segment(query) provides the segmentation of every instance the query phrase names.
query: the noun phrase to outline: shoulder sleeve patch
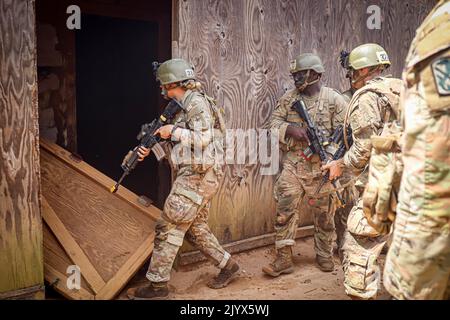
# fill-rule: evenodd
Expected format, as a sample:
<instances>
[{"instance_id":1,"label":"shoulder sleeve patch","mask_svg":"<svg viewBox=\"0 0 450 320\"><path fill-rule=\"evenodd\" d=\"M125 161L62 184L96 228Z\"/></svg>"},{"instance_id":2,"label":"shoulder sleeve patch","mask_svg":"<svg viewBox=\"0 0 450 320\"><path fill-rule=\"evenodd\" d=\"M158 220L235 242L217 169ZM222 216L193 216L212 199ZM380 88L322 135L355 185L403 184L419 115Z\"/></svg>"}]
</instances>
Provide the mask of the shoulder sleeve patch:
<instances>
[{"instance_id":1,"label":"shoulder sleeve patch","mask_svg":"<svg viewBox=\"0 0 450 320\"><path fill-rule=\"evenodd\" d=\"M432 66L433 75L437 90L438 94L442 96L446 96L450 95L450 57L444 57L439 59L432 63L431 68Z\"/></svg>"}]
</instances>

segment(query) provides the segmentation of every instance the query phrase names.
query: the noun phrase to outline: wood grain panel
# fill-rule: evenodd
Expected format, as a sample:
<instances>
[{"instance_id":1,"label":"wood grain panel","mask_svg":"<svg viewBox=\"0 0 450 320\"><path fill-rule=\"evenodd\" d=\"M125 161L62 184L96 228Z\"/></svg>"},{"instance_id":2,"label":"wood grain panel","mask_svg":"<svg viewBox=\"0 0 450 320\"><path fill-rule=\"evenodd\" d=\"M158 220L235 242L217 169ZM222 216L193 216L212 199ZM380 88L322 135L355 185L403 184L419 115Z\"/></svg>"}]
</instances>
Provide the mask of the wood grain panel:
<instances>
[{"instance_id":1,"label":"wood grain panel","mask_svg":"<svg viewBox=\"0 0 450 320\"><path fill-rule=\"evenodd\" d=\"M86 177L79 173L51 155L46 150L42 149L41 154L42 184L42 190L48 202L89 259L93 263L105 282L112 278L119 269L133 253L133 248L138 248L144 239L153 233L154 223L145 215L130 204L123 201Z\"/></svg>"},{"instance_id":2,"label":"wood grain panel","mask_svg":"<svg viewBox=\"0 0 450 320\"><path fill-rule=\"evenodd\" d=\"M64 225L57 215L50 206L44 197L42 197L42 215L45 222L50 228L59 241L74 264L78 266L82 271L85 278L89 280L90 288L98 293L102 287L104 287L105 283L75 240L73 239Z\"/></svg>"},{"instance_id":3,"label":"wood grain panel","mask_svg":"<svg viewBox=\"0 0 450 320\"><path fill-rule=\"evenodd\" d=\"M45 278L50 286L54 286L68 298L72 298L74 291L67 288L66 283L68 274L66 273L68 267L74 264L70 258L61 246L56 238L46 223L43 223L44 254L45 274ZM93 297L94 293L90 288L90 287L83 276L83 271L81 271L81 281L80 285L83 290ZM85 299L89 296L83 295L79 298Z\"/></svg>"},{"instance_id":4,"label":"wood grain panel","mask_svg":"<svg viewBox=\"0 0 450 320\"><path fill-rule=\"evenodd\" d=\"M42 228L39 201L40 192L39 181L39 166L36 61L36 51L34 1L30 0L5 0L0 2L0 174L0 293L37 286L43 284Z\"/></svg>"},{"instance_id":5,"label":"wood grain panel","mask_svg":"<svg viewBox=\"0 0 450 320\"><path fill-rule=\"evenodd\" d=\"M347 89L348 83L338 62L339 52L343 49L349 50L362 43L377 42L386 48L392 61L391 73L399 78L408 48L417 26L436 2L423 0L390 1L386 0L282 0L278 1L262 0L188 0L174 2L176 14L174 39L177 56L190 60L195 66L200 79L209 94L214 95L227 112L226 121L229 128L238 129L261 128L267 121L279 97L293 85L288 71L289 61L301 52L313 52L321 55L326 71L322 83L340 90ZM272 193L274 177L259 175L259 164L228 165L224 183L213 201L210 220L211 227L221 241L225 243L244 239L272 232L275 209ZM369 16L366 12L368 6L374 4L381 7L382 30L369 30L365 24ZM307 207L301 207L301 225L312 223L311 214Z\"/></svg>"}]
</instances>

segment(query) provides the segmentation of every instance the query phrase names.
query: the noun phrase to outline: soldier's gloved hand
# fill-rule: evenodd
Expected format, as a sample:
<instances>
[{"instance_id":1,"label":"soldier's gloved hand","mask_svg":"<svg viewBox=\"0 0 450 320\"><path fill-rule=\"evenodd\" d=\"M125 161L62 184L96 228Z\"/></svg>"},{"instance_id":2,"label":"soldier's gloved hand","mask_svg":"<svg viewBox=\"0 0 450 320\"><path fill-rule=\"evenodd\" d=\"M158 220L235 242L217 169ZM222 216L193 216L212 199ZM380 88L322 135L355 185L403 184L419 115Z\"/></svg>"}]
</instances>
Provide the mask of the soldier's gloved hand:
<instances>
[{"instance_id":1,"label":"soldier's gloved hand","mask_svg":"<svg viewBox=\"0 0 450 320\"><path fill-rule=\"evenodd\" d=\"M329 179L330 181L334 180L338 178L342 175L344 167L343 160L344 159L340 159L338 160L334 160L322 166L322 170L324 171L329 170Z\"/></svg>"},{"instance_id":2,"label":"soldier's gloved hand","mask_svg":"<svg viewBox=\"0 0 450 320\"><path fill-rule=\"evenodd\" d=\"M138 160L139 162L144 160L146 156L147 157L150 153L150 149L146 148L141 146L140 148L139 146L138 153L137 151L139 157Z\"/></svg>"},{"instance_id":3,"label":"soldier's gloved hand","mask_svg":"<svg viewBox=\"0 0 450 320\"><path fill-rule=\"evenodd\" d=\"M307 129L291 125L290 125L287 127L286 134L287 135L293 138L298 141L307 142L308 144L310 143L309 140L307 133Z\"/></svg>"},{"instance_id":4,"label":"soldier's gloved hand","mask_svg":"<svg viewBox=\"0 0 450 320\"><path fill-rule=\"evenodd\" d=\"M160 135L162 139L168 139L171 137L172 131L172 130L174 126L170 124L160 127L157 131L156 129L155 135L159 134Z\"/></svg>"}]
</instances>

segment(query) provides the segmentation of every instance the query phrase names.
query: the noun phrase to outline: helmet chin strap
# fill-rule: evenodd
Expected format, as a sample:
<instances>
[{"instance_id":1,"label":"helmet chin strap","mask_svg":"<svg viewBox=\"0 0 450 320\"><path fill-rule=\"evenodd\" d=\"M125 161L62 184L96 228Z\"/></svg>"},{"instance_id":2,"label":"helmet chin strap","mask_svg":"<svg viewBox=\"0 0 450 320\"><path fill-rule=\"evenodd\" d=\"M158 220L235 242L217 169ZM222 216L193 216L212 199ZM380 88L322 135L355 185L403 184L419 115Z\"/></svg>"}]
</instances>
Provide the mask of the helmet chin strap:
<instances>
[{"instance_id":1,"label":"helmet chin strap","mask_svg":"<svg viewBox=\"0 0 450 320\"><path fill-rule=\"evenodd\" d=\"M370 71L369 71L367 75L358 77L357 79L353 79L353 77L351 77L351 83L354 84L360 81L365 80L365 79L370 77L371 76L376 72L381 69L381 71L383 71L383 67L380 65L377 66L377 67Z\"/></svg>"},{"instance_id":2,"label":"helmet chin strap","mask_svg":"<svg viewBox=\"0 0 450 320\"><path fill-rule=\"evenodd\" d=\"M310 74L310 70L308 70L306 75L305 78L306 79L304 83L299 86L296 85L296 88L301 92L305 90L306 88L307 87L316 83L320 80L320 76L316 79L312 81L309 82L308 79Z\"/></svg>"}]
</instances>

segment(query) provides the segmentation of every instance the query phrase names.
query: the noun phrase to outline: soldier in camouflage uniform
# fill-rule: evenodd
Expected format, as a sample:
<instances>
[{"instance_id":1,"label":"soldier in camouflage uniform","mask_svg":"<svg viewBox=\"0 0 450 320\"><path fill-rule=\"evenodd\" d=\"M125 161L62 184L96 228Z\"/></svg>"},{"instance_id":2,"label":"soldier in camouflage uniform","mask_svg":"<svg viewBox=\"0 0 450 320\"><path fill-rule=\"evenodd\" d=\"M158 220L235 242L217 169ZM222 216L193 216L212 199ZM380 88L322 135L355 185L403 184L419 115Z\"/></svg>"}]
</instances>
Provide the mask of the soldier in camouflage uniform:
<instances>
[{"instance_id":1,"label":"soldier in camouflage uniform","mask_svg":"<svg viewBox=\"0 0 450 320\"><path fill-rule=\"evenodd\" d=\"M385 287L395 299L450 299L450 79L450 1L440 1L418 29L410 49L403 75L404 89L401 100L402 119L404 134L402 139L403 171L392 241L386 260L383 279Z\"/></svg>"},{"instance_id":2,"label":"soldier in camouflage uniform","mask_svg":"<svg viewBox=\"0 0 450 320\"><path fill-rule=\"evenodd\" d=\"M165 62L159 66L156 76L160 82L163 95L167 98L177 99L184 108L175 118L172 124L161 127L156 133L164 139L169 139L177 146L182 146L181 151L189 156L180 156L176 178L170 193L165 203L161 219L156 226L156 233L153 253L147 274L150 284L136 290L130 290L129 297L133 299L145 299L168 297L168 289L167 285L174 260L185 238L201 251L221 270L217 277L213 278L207 285L212 288L223 288L238 274L239 266L222 247L209 228L207 223L211 200L218 190L223 178L223 162L218 157L220 153L220 146L225 129L223 118L213 100L198 90L199 84L195 82L195 75L192 65L181 59L174 59ZM194 159L195 151L189 152L197 146L201 147L202 158ZM141 160L149 154L149 150L141 148L140 152Z\"/></svg>"},{"instance_id":3,"label":"soldier in camouflage uniform","mask_svg":"<svg viewBox=\"0 0 450 320\"><path fill-rule=\"evenodd\" d=\"M387 234L381 234L368 223L363 211L363 202L362 195L368 179L368 166L372 150L372 136L379 136L385 124L394 121L398 118L398 102L401 84L401 80L392 78L381 77L381 73L390 63L387 54L383 48L376 44L364 44L354 49L349 55L349 65L353 84L357 89L348 107L344 126L350 125L353 136L353 144L342 159L331 162L323 167L324 171L330 169L330 180L341 176L344 168L351 168L357 178L355 183L359 196L357 203L349 214L346 231L344 237L343 254L344 284L347 295L355 299L375 299L380 285L380 272L377 260L388 238Z\"/></svg>"},{"instance_id":4,"label":"soldier in camouflage uniform","mask_svg":"<svg viewBox=\"0 0 450 320\"><path fill-rule=\"evenodd\" d=\"M308 140L306 132L306 124L292 107L293 103L299 99L303 99L308 110L311 118L322 132L325 138L329 138L338 125L342 125L346 103L342 96L335 90L321 86L319 82L324 70L322 63L319 57L313 54L300 54L291 64L290 71L294 79L296 88L284 94L279 101L271 117L270 124L271 130L279 130L279 137L284 154L283 169L275 184L274 193L277 209L275 225L276 235L275 249L277 253L275 261L264 267L263 272L274 277L293 271L292 247L295 243L295 236L298 225L298 211L300 205L305 197L314 211L314 221L315 229L314 238L317 264L322 271L331 272L334 268L332 256L334 225L335 199L331 194L331 186L328 182L319 194L314 194L322 178L320 157L316 154L307 160L303 152L308 146Z\"/></svg>"},{"instance_id":5,"label":"soldier in camouflage uniform","mask_svg":"<svg viewBox=\"0 0 450 320\"><path fill-rule=\"evenodd\" d=\"M342 196L345 202L345 206L336 208L336 210L334 219L337 239L336 237L338 254L341 261L343 261L343 249L342 251L344 235L347 228L347 221L349 214L355 203L355 199L358 199L358 194L353 182L351 170L347 170L343 175L340 180L346 186L342 192ZM340 58L340 64L346 71L346 78L348 78L351 86L345 91L341 93L347 104L349 104L356 89L351 81L350 70L348 63L348 52L342 51Z\"/></svg>"}]
</instances>

